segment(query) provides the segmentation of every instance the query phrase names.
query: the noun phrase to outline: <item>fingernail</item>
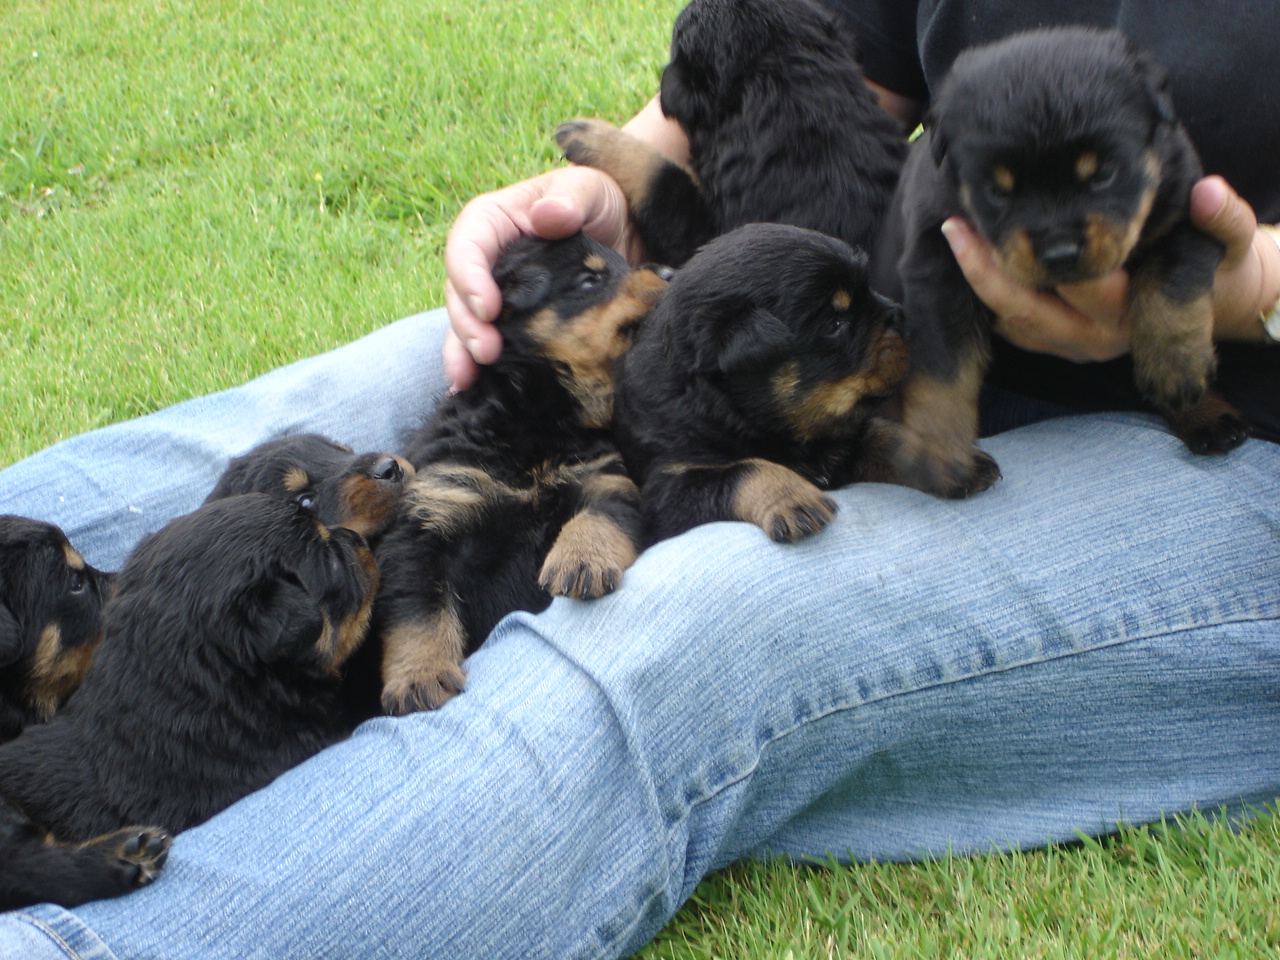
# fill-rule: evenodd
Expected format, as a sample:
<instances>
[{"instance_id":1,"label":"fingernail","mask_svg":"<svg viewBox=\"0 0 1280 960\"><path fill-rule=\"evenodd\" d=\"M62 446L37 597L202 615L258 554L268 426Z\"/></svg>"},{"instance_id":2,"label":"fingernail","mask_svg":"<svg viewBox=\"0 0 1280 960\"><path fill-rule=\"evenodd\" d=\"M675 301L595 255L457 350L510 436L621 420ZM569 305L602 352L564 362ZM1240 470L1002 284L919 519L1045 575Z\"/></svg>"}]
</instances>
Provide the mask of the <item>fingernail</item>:
<instances>
[{"instance_id":1,"label":"fingernail","mask_svg":"<svg viewBox=\"0 0 1280 960\"><path fill-rule=\"evenodd\" d=\"M963 253L967 245L967 237L962 227L953 219L948 219L941 225L941 230L948 242L954 255L959 256Z\"/></svg>"},{"instance_id":2,"label":"fingernail","mask_svg":"<svg viewBox=\"0 0 1280 960\"><path fill-rule=\"evenodd\" d=\"M472 295L467 299L468 307L473 315L475 317L483 322L487 322L485 306L482 299L477 295ZM476 341L468 341L468 344L474 343Z\"/></svg>"}]
</instances>

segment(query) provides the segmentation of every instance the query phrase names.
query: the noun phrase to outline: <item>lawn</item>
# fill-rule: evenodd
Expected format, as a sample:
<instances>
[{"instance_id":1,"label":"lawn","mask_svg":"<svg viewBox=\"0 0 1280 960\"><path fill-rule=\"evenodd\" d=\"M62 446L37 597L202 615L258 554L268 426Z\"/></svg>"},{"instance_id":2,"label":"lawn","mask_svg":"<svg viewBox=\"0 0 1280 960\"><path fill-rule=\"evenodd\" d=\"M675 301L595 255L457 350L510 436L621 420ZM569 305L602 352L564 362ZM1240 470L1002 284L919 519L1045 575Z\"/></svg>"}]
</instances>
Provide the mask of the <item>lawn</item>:
<instances>
[{"instance_id":1,"label":"lawn","mask_svg":"<svg viewBox=\"0 0 1280 960\"><path fill-rule=\"evenodd\" d=\"M8 0L0 9L0 398L0 466L67 436L232 384L442 302L442 248L450 222L467 198L557 162L550 134L559 120L584 113L623 121L654 92L677 0L607 4L589 0L497 0L464 6L431 0L296 0L287 4L245 0ZM817 867L751 862L712 877L643 958L922 958L1263 957L1280 947L1280 825L1266 816L1240 833L1200 819L1065 848L918 864Z\"/></svg>"}]
</instances>

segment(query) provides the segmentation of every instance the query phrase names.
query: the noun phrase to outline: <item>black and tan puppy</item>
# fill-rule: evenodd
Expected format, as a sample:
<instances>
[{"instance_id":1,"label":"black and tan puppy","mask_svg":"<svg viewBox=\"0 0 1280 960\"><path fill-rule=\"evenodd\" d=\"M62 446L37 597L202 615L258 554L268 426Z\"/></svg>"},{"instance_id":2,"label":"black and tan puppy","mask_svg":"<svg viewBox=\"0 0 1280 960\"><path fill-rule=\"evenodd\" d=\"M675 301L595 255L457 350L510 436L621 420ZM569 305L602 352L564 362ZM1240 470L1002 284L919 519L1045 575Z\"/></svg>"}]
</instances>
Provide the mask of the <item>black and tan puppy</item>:
<instances>
[{"instance_id":1,"label":"black and tan puppy","mask_svg":"<svg viewBox=\"0 0 1280 960\"><path fill-rule=\"evenodd\" d=\"M111 575L91 567L69 542L63 530L52 524L7 514L0 517L0 742L14 738L26 725L49 720L80 683L102 634L100 615L110 589Z\"/></svg>"},{"instance_id":2,"label":"black and tan puppy","mask_svg":"<svg viewBox=\"0 0 1280 960\"><path fill-rule=\"evenodd\" d=\"M678 121L690 141L691 167L685 167L602 121L578 120L562 125L555 135L567 159L610 173L624 189L638 234L652 260L680 267L705 241L749 222L782 222L818 230L865 249L876 236L891 197L905 154L905 139L895 120L882 110L864 80L852 37L832 13L810 0L692 0L675 19L669 62L662 74L660 100L664 114Z\"/></svg>"},{"instance_id":3,"label":"black and tan puppy","mask_svg":"<svg viewBox=\"0 0 1280 960\"><path fill-rule=\"evenodd\" d=\"M714 520L739 520L757 524L775 541L793 541L820 530L833 517L836 504L823 491L855 481L880 478L880 419L876 412L906 373L906 346L897 331L898 309L868 287L865 255L838 240L816 232L783 225L757 224L742 227L707 244L684 266L640 331L630 352L619 361L615 434L629 469L640 485L648 535L655 541Z\"/></svg>"},{"instance_id":4,"label":"black and tan puppy","mask_svg":"<svg viewBox=\"0 0 1280 960\"><path fill-rule=\"evenodd\" d=\"M247 494L209 503L143 539L127 560L103 613L105 636L80 687L51 722L30 726L0 752L0 909L46 899L66 905L122 893L151 880L163 864L171 834L199 823L344 735L338 670L365 635L376 588L377 566L363 538L352 530L321 524L306 496L292 502L264 494Z\"/></svg>"},{"instance_id":5,"label":"black and tan puppy","mask_svg":"<svg viewBox=\"0 0 1280 960\"><path fill-rule=\"evenodd\" d=\"M301 434L263 442L242 455L231 460L205 502L245 493L265 493L289 499L311 495L318 518L327 525L343 525L370 539L380 533L390 521L408 480L413 476L413 467L401 457L383 452L355 454L350 447L317 434Z\"/></svg>"},{"instance_id":6,"label":"black and tan puppy","mask_svg":"<svg viewBox=\"0 0 1280 960\"><path fill-rule=\"evenodd\" d=\"M638 495L610 439L614 362L629 347L635 329L667 284L654 270L631 270L618 254L581 234L562 240L519 239L504 252L493 272L504 299L497 325L504 339L499 361L481 368L471 388L445 399L404 451L418 473L409 485L397 518L376 551L384 575L374 619L383 647L383 706L393 714L438 707L463 688L463 658L479 646L499 619L513 610L541 611L554 596L593 598L614 590L641 547Z\"/></svg>"},{"instance_id":7,"label":"black and tan puppy","mask_svg":"<svg viewBox=\"0 0 1280 960\"><path fill-rule=\"evenodd\" d=\"M1224 248L1188 222L1189 191L1202 174L1197 154L1174 112L1164 70L1118 32L1076 27L1027 32L960 55L938 93L924 137L915 145L902 178L883 246L876 251L876 286L903 302L913 373L904 388L904 428L895 456L900 482L938 494L960 497L988 487L1000 475L993 461L975 447L978 391L989 360L992 313L972 294L939 228L947 217L963 214L993 246L1001 269L1025 285L1042 290L1102 276L1124 266L1131 276L1131 298L1126 319L1132 330L1135 380L1142 394L1162 413L1188 448L1198 453L1225 452L1243 441L1247 429L1238 414L1208 388L1216 367L1212 336L1212 281Z\"/></svg>"}]
</instances>

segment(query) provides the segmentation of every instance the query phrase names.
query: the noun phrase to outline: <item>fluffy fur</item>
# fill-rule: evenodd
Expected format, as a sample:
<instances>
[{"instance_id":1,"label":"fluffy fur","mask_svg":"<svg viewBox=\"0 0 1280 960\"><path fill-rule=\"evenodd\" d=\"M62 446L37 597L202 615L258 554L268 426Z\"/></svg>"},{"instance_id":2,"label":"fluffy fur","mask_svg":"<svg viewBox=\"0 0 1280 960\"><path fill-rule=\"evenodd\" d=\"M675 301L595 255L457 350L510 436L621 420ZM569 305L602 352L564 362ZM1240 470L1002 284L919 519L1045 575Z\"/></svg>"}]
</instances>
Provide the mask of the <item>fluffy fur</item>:
<instances>
[{"instance_id":1,"label":"fluffy fur","mask_svg":"<svg viewBox=\"0 0 1280 960\"><path fill-rule=\"evenodd\" d=\"M440 706L464 687L463 658L480 644L500 618L513 610L542 610L554 596L593 598L615 589L640 548L638 494L610 440L614 362L629 348L634 330L666 285L653 270L631 270L617 253L580 234L556 242L527 238L510 245L494 268L504 305L496 322L505 342L498 362L481 368L471 388L444 399L404 451L417 470L394 522L377 549L384 576L374 619L382 644L383 707L393 714Z\"/></svg>"},{"instance_id":2,"label":"fluffy fur","mask_svg":"<svg viewBox=\"0 0 1280 960\"><path fill-rule=\"evenodd\" d=\"M878 232L906 153L903 133L866 86L853 39L833 14L810 0L694 0L679 14L673 29L670 60L662 74L660 100L664 113L679 122L690 142L691 166L685 167L602 121L576 120L561 126L556 136L567 160L605 170L619 182L626 194L636 228L652 260L681 266L703 242L746 223L768 221L812 228L865 248Z\"/></svg>"},{"instance_id":3,"label":"fluffy fur","mask_svg":"<svg viewBox=\"0 0 1280 960\"><path fill-rule=\"evenodd\" d=\"M48 899L68 906L93 898L121 894L154 878L164 862L170 834L196 825L342 736L338 670L366 632L378 576L373 556L359 533L321 524L309 504L250 493L209 503L143 539L125 564L103 615L105 634L83 683L53 721L29 727L0 751L0 909Z\"/></svg>"},{"instance_id":4,"label":"fluffy fur","mask_svg":"<svg viewBox=\"0 0 1280 960\"><path fill-rule=\"evenodd\" d=\"M1164 70L1117 31L1057 27L1022 34L961 54L942 86L904 172L876 267L876 283L904 304L913 372L904 389L904 427L894 454L899 481L940 495L963 496L986 488L1000 476L994 461L976 448L978 391L989 360L992 314L972 293L938 227L949 215L964 215L995 248L998 264L1015 279L1040 290L1104 275L1123 266L1132 278L1129 310L1136 384L1195 453L1226 452L1242 442L1247 430L1240 416L1208 388L1216 366L1212 336L1212 280L1224 249L1189 223L1188 193L1201 174L1199 159L1174 111Z\"/></svg>"},{"instance_id":5,"label":"fluffy fur","mask_svg":"<svg viewBox=\"0 0 1280 960\"><path fill-rule=\"evenodd\" d=\"M822 491L879 475L879 409L906 372L906 348L897 330L897 307L872 292L867 283L865 255L827 235L786 225L756 224L743 227L709 243L676 275L656 309L641 327L632 350L619 361L615 433L630 472L640 485L649 538L658 540L714 520L740 520L758 524L774 541L794 541L821 529L834 516L835 502Z\"/></svg>"},{"instance_id":6,"label":"fluffy fur","mask_svg":"<svg viewBox=\"0 0 1280 960\"><path fill-rule=\"evenodd\" d=\"M101 636L101 609L110 591L111 575L88 565L56 525L8 514L0 517L0 741L10 740L29 724L49 720L81 681Z\"/></svg>"}]
</instances>

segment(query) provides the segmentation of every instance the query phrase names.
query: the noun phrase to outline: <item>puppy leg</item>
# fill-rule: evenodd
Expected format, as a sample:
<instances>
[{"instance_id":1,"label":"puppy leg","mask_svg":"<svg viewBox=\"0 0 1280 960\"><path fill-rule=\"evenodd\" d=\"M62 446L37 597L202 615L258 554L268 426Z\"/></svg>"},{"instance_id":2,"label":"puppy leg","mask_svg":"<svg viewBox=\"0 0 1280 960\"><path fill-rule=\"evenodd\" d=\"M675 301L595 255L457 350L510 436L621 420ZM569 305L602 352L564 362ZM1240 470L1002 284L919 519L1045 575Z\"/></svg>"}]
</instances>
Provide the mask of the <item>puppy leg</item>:
<instances>
[{"instance_id":1,"label":"puppy leg","mask_svg":"<svg viewBox=\"0 0 1280 960\"><path fill-rule=\"evenodd\" d=\"M167 831L152 827L129 827L80 844L59 843L14 808L0 799L0 858L6 866L0 880L0 912L42 902L51 902L70 907L96 899L121 895L148 884L158 876L166 861L171 839Z\"/></svg>"},{"instance_id":2,"label":"puppy leg","mask_svg":"<svg viewBox=\"0 0 1280 960\"><path fill-rule=\"evenodd\" d=\"M1142 394L1163 414L1178 437L1195 454L1225 453L1239 445L1248 435L1247 423L1233 407L1209 389L1217 367L1212 337L1213 325L1212 281L1222 254L1222 246L1187 223L1174 229L1132 272L1129 317L1132 332L1135 379Z\"/></svg>"},{"instance_id":3,"label":"puppy leg","mask_svg":"<svg viewBox=\"0 0 1280 960\"><path fill-rule=\"evenodd\" d=\"M466 645L466 634L451 597L445 597L438 607L392 625L383 633L383 681L382 704L387 714L398 715L438 708L464 689L467 674L462 666Z\"/></svg>"},{"instance_id":4,"label":"puppy leg","mask_svg":"<svg viewBox=\"0 0 1280 960\"><path fill-rule=\"evenodd\" d=\"M693 172L646 144L604 121L581 119L563 123L554 135L569 162L602 170L619 183L627 200L633 222L651 260L673 267L681 266L697 248L715 234L709 207Z\"/></svg>"},{"instance_id":5,"label":"puppy leg","mask_svg":"<svg viewBox=\"0 0 1280 960\"><path fill-rule=\"evenodd\" d=\"M589 599L610 593L619 586L624 572L635 560L641 548L642 528L639 490L625 472L620 457L614 454L585 465L577 511L561 529L546 558L539 575L539 585L553 595Z\"/></svg>"},{"instance_id":6,"label":"puppy leg","mask_svg":"<svg viewBox=\"0 0 1280 960\"><path fill-rule=\"evenodd\" d=\"M700 524L723 520L755 523L775 542L793 542L822 530L834 517L837 503L814 484L787 467L758 457L728 463L710 464L655 462L641 491L652 540L667 539Z\"/></svg>"}]
</instances>

